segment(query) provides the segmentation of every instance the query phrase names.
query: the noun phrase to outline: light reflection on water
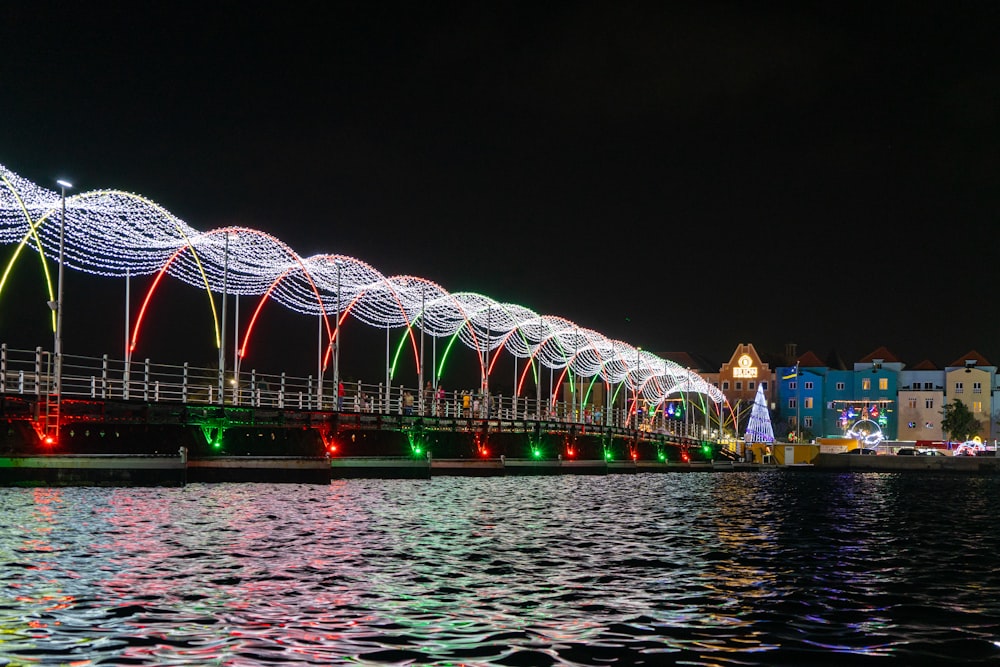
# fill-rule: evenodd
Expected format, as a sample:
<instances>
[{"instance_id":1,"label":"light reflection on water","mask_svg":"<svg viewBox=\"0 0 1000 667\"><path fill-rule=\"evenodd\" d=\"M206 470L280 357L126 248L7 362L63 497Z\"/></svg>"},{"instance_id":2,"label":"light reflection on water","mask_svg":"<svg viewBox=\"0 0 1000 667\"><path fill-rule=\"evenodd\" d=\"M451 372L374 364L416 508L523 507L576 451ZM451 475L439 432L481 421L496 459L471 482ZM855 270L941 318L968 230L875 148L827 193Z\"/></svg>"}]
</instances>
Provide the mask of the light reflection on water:
<instances>
[{"instance_id":1,"label":"light reflection on water","mask_svg":"<svg viewBox=\"0 0 1000 667\"><path fill-rule=\"evenodd\" d=\"M677 474L337 481L328 486L226 484L163 488L0 489L0 581L0 664L231 665L366 663L508 665L694 664L698 665L861 664L897 658L900 664L970 664L1000 659L1000 578L992 564L1000 544L992 505L1000 490L1000 478L986 477L776 471L764 473Z\"/></svg>"}]
</instances>

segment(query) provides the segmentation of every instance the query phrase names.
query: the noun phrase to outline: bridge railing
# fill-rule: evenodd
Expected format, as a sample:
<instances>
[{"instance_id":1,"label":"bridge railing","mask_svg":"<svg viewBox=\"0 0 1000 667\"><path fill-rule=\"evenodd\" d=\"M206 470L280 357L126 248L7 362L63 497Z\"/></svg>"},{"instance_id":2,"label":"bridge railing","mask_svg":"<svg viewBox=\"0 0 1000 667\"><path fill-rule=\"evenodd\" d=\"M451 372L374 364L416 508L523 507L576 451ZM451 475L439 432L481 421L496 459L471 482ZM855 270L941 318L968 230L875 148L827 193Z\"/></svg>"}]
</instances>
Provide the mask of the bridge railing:
<instances>
[{"instance_id":1,"label":"bridge railing","mask_svg":"<svg viewBox=\"0 0 1000 667\"><path fill-rule=\"evenodd\" d=\"M434 392L405 386L355 382L345 383L344 396L339 398L330 378L321 384L312 376L305 377L260 373L255 370L228 372L222 385L224 396L219 400L219 369L154 363L147 359L126 362L111 358L64 355L62 369L62 398L246 406L250 407L432 416L449 418L542 420L630 428L695 438L704 430L698 425L664 417L661 413L637 424L634 413L619 407L608 410L602 406L587 406L526 396L483 395L473 391ZM39 347L33 350L19 350L0 343L0 393L49 398L55 391L54 354Z\"/></svg>"}]
</instances>

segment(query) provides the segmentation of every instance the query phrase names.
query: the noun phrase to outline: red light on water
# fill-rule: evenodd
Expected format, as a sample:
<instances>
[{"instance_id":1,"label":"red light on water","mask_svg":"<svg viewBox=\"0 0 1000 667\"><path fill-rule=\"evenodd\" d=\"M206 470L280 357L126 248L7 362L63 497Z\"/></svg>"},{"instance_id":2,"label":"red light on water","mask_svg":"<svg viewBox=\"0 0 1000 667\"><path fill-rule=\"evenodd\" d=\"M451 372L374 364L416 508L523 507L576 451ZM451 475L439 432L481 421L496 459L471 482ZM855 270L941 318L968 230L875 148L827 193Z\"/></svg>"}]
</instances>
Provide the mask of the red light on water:
<instances>
[{"instance_id":1,"label":"red light on water","mask_svg":"<svg viewBox=\"0 0 1000 667\"><path fill-rule=\"evenodd\" d=\"M638 458L638 454L634 452L633 451L632 458L633 460L637 460Z\"/></svg>"},{"instance_id":2,"label":"red light on water","mask_svg":"<svg viewBox=\"0 0 1000 667\"><path fill-rule=\"evenodd\" d=\"M684 462L689 462L690 460L689 454L687 452L683 452L681 455L681 460Z\"/></svg>"},{"instance_id":3,"label":"red light on water","mask_svg":"<svg viewBox=\"0 0 1000 667\"><path fill-rule=\"evenodd\" d=\"M47 436L45 439L45 444L50 445L54 444L55 440L52 436Z\"/></svg>"},{"instance_id":4,"label":"red light on water","mask_svg":"<svg viewBox=\"0 0 1000 667\"><path fill-rule=\"evenodd\" d=\"M571 457L575 456L575 452L574 448L570 447L568 448L567 449L567 454L570 458Z\"/></svg>"}]
</instances>

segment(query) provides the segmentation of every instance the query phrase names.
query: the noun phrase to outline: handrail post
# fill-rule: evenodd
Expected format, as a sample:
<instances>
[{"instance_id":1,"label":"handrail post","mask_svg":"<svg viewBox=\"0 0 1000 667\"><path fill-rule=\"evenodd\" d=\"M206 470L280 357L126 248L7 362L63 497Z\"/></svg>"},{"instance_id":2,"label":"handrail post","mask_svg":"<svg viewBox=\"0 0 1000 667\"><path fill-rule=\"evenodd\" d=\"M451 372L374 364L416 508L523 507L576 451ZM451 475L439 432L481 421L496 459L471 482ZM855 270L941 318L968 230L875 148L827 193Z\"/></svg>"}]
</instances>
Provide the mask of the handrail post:
<instances>
[{"instance_id":1,"label":"handrail post","mask_svg":"<svg viewBox=\"0 0 1000 667\"><path fill-rule=\"evenodd\" d=\"M107 396L108 370L108 355L104 353L102 363L102 367L101 398L106 400Z\"/></svg>"},{"instance_id":2,"label":"handrail post","mask_svg":"<svg viewBox=\"0 0 1000 667\"><path fill-rule=\"evenodd\" d=\"M42 348L38 345L35 352L35 395L40 397L40 389L42 365Z\"/></svg>"}]
</instances>

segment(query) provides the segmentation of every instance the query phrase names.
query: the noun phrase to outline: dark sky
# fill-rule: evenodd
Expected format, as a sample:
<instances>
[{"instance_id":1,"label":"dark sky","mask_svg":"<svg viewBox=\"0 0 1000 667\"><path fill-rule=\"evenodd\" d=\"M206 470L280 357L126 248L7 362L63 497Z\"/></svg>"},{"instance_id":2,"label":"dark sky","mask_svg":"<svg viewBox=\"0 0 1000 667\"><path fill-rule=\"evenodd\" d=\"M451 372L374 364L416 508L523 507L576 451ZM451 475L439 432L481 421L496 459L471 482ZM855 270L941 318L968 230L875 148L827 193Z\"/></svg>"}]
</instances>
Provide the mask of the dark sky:
<instances>
[{"instance_id":1,"label":"dark sky","mask_svg":"<svg viewBox=\"0 0 1000 667\"><path fill-rule=\"evenodd\" d=\"M530 2L116 4L114 11L91 3L13 2L0 9L0 164L44 186L66 177L81 191L110 187L145 194L200 230L236 223L270 232L304 255L341 252L364 260L385 273L429 277L451 291L476 291L569 320L652 351L689 351L722 363L740 342L778 353L788 341L823 357L835 349L850 362L884 344L912 365L926 358L944 365L974 348L1000 364L995 264L1000 206L1000 61L997 45L1000 3L652 3ZM110 343L72 340L77 347L116 345L121 284L95 300L108 304ZM0 318L0 336L13 336L11 319ZM26 317L17 333L36 325Z\"/></svg>"}]
</instances>

